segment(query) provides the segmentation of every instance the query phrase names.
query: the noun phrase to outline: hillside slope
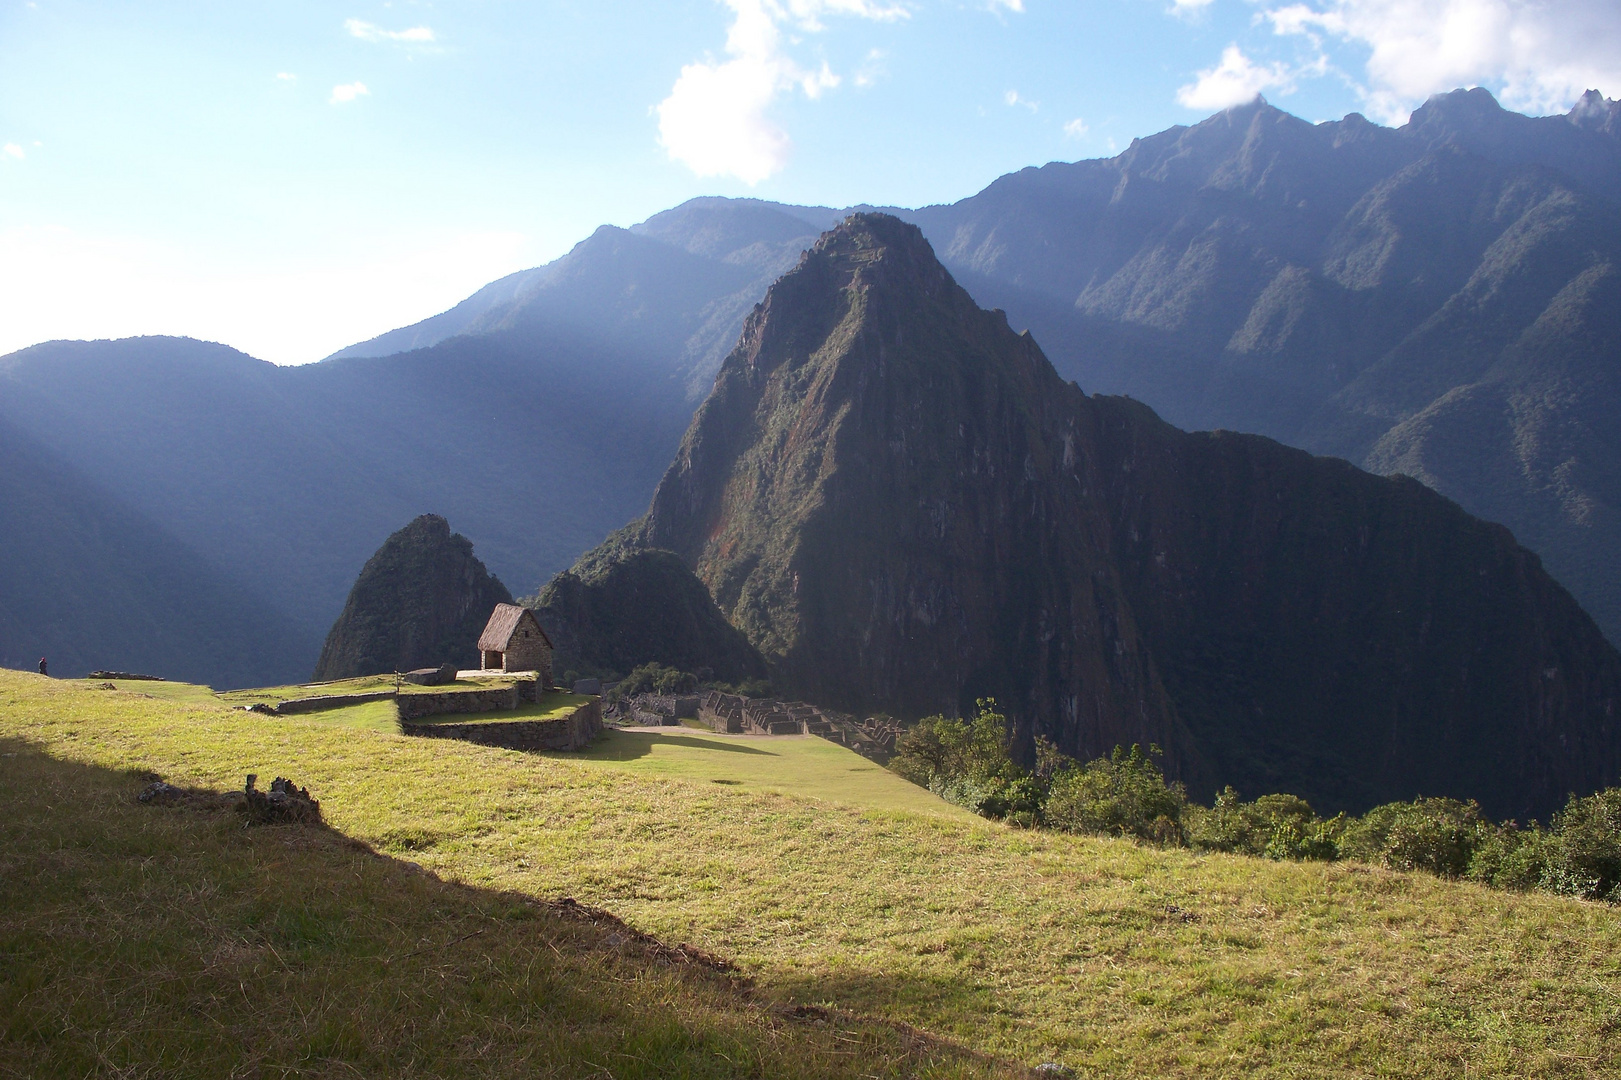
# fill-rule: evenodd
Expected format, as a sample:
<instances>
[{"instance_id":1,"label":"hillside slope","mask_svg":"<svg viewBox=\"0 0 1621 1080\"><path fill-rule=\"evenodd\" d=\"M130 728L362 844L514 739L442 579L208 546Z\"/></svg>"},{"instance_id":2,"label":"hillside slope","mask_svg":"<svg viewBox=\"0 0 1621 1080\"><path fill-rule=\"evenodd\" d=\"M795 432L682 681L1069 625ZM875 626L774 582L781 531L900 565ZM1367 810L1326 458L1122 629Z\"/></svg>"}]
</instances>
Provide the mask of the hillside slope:
<instances>
[{"instance_id":1,"label":"hillside slope","mask_svg":"<svg viewBox=\"0 0 1621 1080\"><path fill-rule=\"evenodd\" d=\"M0 875L2 1055L30 1075L77 1075L108 1068L198 1076L287 1069L327 1075L497 1075L578 1074L566 1056L587 1041L616 1077L837 1075L944 1077L978 1072L1015 1077L1042 1061L1097 1077L1395 1077L1518 1076L1574 1080L1603 1074L1621 1015L1621 909L1538 894L1520 895L1356 864L1303 864L1181 851L791 797L748 782L749 768L775 740L738 740L713 777L620 772L606 764L329 727L295 717L267 718L0 673L0 783L0 851L25 873ZM295 829L243 830L179 807L142 807L132 800L150 770L178 785L228 791L248 772L292 776L319 798L332 835L304 840ZM658 963L624 927L559 924L560 896L605 910L669 944L685 942L737 964L750 987L737 995L687 965Z\"/></svg>"},{"instance_id":2,"label":"hillside slope","mask_svg":"<svg viewBox=\"0 0 1621 1080\"><path fill-rule=\"evenodd\" d=\"M43 654L54 676L78 676L95 669L134 671L175 679L211 682L222 687L272 684L300 677L314 652L316 642L271 605L112 494L94 484L0 418L0 602L0 667L33 669Z\"/></svg>"},{"instance_id":3,"label":"hillside slope","mask_svg":"<svg viewBox=\"0 0 1621 1080\"><path fill-rule=\"evenodd\" d=\"M944 270L917 229L885 215L855 215L822 239L755 309L639 526L642 543L679 552L794 692L840 707L911 714L965 710L979 696L995 696L1016 719L1026 752L1037 734L1084 759L1136 741L1165 746L1169 770L1203 796L1229 782L1246 791L1294 791L1327 809L1356 809L1419 792L1477 798L1501 816L1551 811L1570 790L1591 791L1621 776L1621 658L1577 605L1501 527L1479 521L1411 479L1384 479L1253 436L1183 433L1130 400L1090 397L1060 379L1029 334L1015 335L1000 312L983 312Z\"/></svg>"},{"instance_id":4,"label":"hillside slope","mask_svg":"<svg viewBox=\"0 0 1621 1080\"><path fill-rule=\"evenodd\" d=\"M513 602L510 592L473 554L473 544L460 534L452 534L445 518L424 514L390 536L363 567L338 618L327 637L312 678L323 681L454 664L463 669L482 666L476 643L497 604Z\"/></svg>"}]
</instances>

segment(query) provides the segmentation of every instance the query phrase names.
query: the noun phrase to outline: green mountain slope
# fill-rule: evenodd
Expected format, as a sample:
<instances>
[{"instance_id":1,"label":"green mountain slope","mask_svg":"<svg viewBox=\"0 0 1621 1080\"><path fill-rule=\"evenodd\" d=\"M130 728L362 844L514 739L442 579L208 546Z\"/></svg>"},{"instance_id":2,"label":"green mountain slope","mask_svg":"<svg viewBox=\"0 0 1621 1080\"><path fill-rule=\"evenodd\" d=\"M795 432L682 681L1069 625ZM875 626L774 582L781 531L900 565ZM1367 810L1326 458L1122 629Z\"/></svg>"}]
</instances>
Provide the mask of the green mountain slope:
<instances>
[{"instance_id":1,"label":"green mountain slope","mask_svg":"<svg viewBox=\"0 0 1621 1080\"><path fill-rule=\"evenodd\" d=\"M642 543L679 552L792 690L829 705L912 714L961 710L991 694L1017 719L1024 747L1038 734L1085 758L1134 741L1164 745L1170 770L1202 795L1230 782L1245 791L1291 790L1328 809L1358 808L1420 792L1478 798L1498 814L1546 813L1571 790L1593 790L1621 775L1621 658L1571 598L1511 536L1409 479L1385 479L1254 436L1181 433L1134 401L1088 396L1060 379L1033 340L977 306L941 266L917 229L884 215L854 215L767 293L694 420L639 532Z\"/></svg>"},{"instance_id":2,"label":"green mountain slope","mask_svg":"<svg viewBox=\"0 0 1621 1080\"><path fill-rule=\"evenodd\" d=\"M78 676L96 669L131 671L228 687L273 684L300 677L314 648L310 637L271 605L109 492L92 483L7 423L0 422L0 666L32 670L43 654L54 676Z\"/></svg>"},{"instance_id":3,"label":"green mountain slope","mask_svg":"<svg viewBox=\"0 0 1621 1080\"><path fill-rule=\"evenodd\" d=\"M510 592L473 554L473 544L464 536L452 533L445 518L424 514L390 536L363 567L338 618L329 632L312 678L320 682L455 663L460 668L481 667L477 641L497 604L513 602Z\"/></svg>"}]
</instances>

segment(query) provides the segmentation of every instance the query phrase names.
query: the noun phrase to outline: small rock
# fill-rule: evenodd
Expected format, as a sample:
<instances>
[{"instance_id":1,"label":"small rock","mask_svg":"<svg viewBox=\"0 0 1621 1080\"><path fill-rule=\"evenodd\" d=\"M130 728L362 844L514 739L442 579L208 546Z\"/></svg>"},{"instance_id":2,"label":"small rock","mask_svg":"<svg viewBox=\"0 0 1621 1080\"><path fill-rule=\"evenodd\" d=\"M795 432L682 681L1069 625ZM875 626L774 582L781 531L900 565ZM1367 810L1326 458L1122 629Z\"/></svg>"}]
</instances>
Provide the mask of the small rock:
<instances>
[{"instance_id":1,"label":"small rock","mask_svg":"<svg viewBox=\"0 0 1621 1080\"><path fill-rule=\"evenodd\" d=\"M267 794L256 789L257 776L249 773L244 791L245 798L238 808L246 815L248 824L274 824L301 823L318 824L321 820L319 803L310 796L307 789L298 787L290 780L280 777L274 779Z\"/></svg>"},{"instance_id":2,"label":"small rock","mask_svg":"<svg viewBox=\"0 0 1621 1080\"><path fill-rule=\"evenodd\" d=\"M1033 1070L1038 1076L1071 1078L1076 1075L1072 1069L1057 1063L1041 1063Z\"/></svg>"},{"instance_id":3,"label":"small rock","mask_svg":"<svg viewBox=\"0 0 1621 1080\"><path fill-rule=\"evenodd\" d=\"M147 785L137 796L137 800L142 803L166 803L178 798L184 794L181 789L162 781L156 781Z\"/></svg>"}]
</instances>

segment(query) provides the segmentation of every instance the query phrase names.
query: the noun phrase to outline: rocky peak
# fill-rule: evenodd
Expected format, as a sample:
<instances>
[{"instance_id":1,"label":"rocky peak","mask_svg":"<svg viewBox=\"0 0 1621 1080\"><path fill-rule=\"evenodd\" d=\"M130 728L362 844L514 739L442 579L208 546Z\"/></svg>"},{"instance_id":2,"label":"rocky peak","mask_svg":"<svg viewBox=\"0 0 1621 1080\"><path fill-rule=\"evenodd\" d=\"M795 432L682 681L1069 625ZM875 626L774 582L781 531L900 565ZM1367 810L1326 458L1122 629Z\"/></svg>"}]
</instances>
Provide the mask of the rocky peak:
<instances>
[{"instance_id":1,"label":"rocky peak","mask_svg":"<svg viewBox=\"0 0 1621 1080\"><path fill-rule=\"evenodd\" d=\"M1165 746L1167 769L1203 795L1228 782L1248 791L1294 790L1327 809L1357 808L1419 792L1478 798L1496 813L1546 813L1570 790L1592 790L1621 772L1621 734L1610 718L1621 694L1621 656L1505 530L1476 520L1414 481L1383 479L1252 436L1182 433L1127 399L1091 398L1059 379L1033 340L971 303L914 227L880 214L855 214L819 240L758 304L658 489L634 542L675 552L767 661L784 690L835 707L910 715L967 710L978 696L995 696L1017 723L1016 740L1029 752L1037 735L1083 757L1137 741Z\"/></svg>"},{"instance_id":2,"label":"rocky peak","mask_svg":"<svg viewBox=\"0 0 1621 1080\"><path fill-rule=\"evenodd\" d=\"M510 592L474 555L472 542L451 530L445 517L426 513L388 537L362 569L340 615L331 630L312 678L330 680L436 666L449 662L465 668L478 665L477 639L496 604L513 602Z\"/></svg>"},{"instance_id":3,"label":"rocky peak","mask_svg":"<svg viewBox=\"0 0 1621 1080\"><path fill-rule=\"evenodd\" d=\"M1567 115L1568 121L1579 127L1609 135L1621 135L1621 100L1606 99L1602 93L1595 89L1590 89L1580 98Z\"/></svg>"}]
</instances>

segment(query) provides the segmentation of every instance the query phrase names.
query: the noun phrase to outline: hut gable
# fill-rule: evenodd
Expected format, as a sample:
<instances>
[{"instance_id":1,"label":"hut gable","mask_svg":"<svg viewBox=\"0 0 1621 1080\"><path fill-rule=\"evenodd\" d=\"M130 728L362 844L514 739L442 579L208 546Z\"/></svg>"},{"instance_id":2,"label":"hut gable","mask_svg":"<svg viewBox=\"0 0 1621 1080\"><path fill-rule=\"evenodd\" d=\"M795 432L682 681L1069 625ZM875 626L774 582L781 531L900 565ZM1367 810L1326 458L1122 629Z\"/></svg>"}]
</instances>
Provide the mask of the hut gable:
<instances>
[{"instance_id":1,"label":"hut gable","mask_svg":"<svg viewBox=\"0 0 1621 1080\"><path fill-rule=\"evenodd\" d=\"M553 646L531 610L518 605L501 603L497 605L477 643L483 669L491 670L539 672L543 686L550 684Z\"/></svg>"}]
</instances>

